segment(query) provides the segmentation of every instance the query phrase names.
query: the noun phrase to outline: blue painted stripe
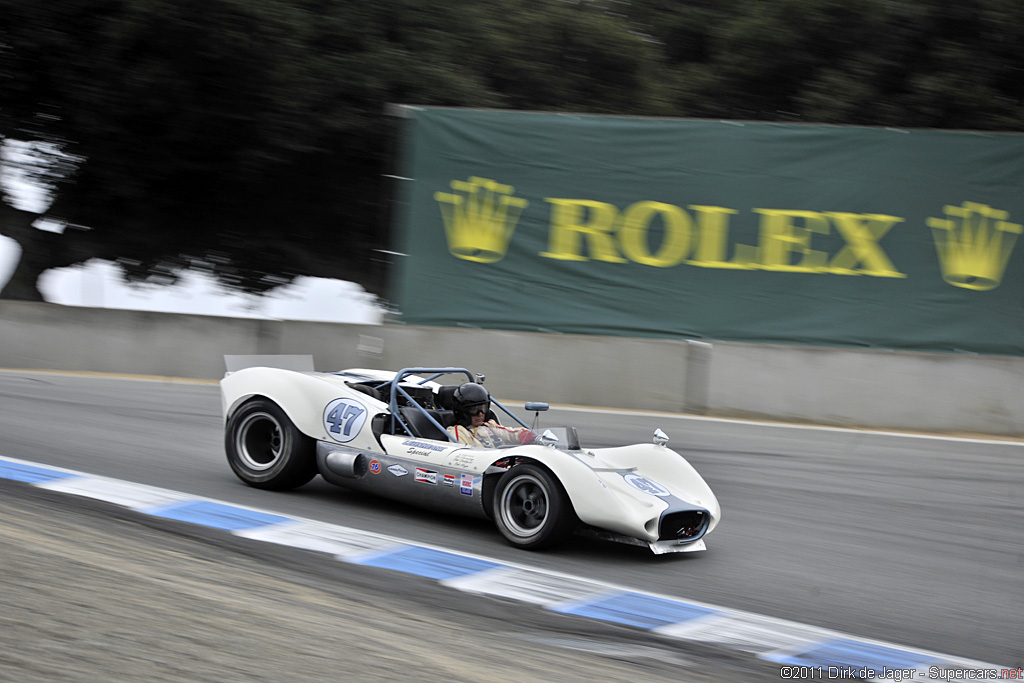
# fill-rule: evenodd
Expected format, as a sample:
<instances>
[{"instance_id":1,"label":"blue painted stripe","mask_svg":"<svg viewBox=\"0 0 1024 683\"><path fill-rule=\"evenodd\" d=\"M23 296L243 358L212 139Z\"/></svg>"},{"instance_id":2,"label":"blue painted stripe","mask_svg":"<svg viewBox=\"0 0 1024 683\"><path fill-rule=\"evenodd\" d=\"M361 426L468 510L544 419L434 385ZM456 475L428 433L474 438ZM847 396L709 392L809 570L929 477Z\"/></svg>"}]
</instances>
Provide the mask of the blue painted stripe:
<instances>
[{"instance_id":1,"label":"blue painted stripe","mask_svg":"<svg viewBox=\"0 0 1024 683\"><path fill-rule=\"evenodd\" d=\"M575 602L568 605L551 607L554 611L644 628L654 628L684 622L718 612L715 610L679 601L631 592L626 592L604 597L588 602Z\"/></svg>"},{"instance_id":2,"label":"blue painted stripe","mask_svg":"<svg viewBox=\"0 0 1024 683\"><path fill-rule=\"evenodd\" d=\"M39 467L0 459L0 478L29 483L37 483L78 476L77 474L65 472L44 467Z\"/></svg>"},{"instance_id":3,"label":"blue painted stripe","mask_svg":"<svg viewBox=\"0 0 1024 683\"><path fill-rule=\"evenodd\" d=\"M796 653L790 652L784 655L767 656L766 659L788 665L812 667L851 667L855 672L865 668L880 674L884 666L888 670L901 669L914 669L935 662L935 658L925 654L894 647L855 640L840 638L809 644L806 649Z\"/></svg>"},{"instance_id":4,"label":"blue painted stripe","mask_svg":"<svg viewBox=\"0 0 1024 683\"><path fill-rule=\"evenodd\" d=\"M291 518L251 510L230 505L209 501L195 501L155 509L143 510L146 514L232 531L289 522Z\"/></svg>"},{"instance_id":5,"label":"blue painted stripe","mask_svg":"<svg viewBox=\"0 0 1024 683\"><path fill-rule=\"evenodd\" d=\"M479 572L501 566L497 563L485 560L423 547L407 547L390 553L375 554L367 557L350 559L353 563L390 569L433 579L449 579Z\"/></svg>"}]
</instances>

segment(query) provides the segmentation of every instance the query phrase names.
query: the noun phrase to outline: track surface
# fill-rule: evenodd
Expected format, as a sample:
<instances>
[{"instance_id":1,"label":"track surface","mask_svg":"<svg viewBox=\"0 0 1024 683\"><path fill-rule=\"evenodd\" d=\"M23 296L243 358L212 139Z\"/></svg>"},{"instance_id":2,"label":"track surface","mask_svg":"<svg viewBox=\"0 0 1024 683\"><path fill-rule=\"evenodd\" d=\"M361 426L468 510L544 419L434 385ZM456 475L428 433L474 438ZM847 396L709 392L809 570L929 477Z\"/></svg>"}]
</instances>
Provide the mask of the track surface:
<instances>
[{"instance_id":1,"label":"track surface","mask_svg":"<svg viewBox=\"0 0 1024 683\"><path fill-rule=\"evenodd\" d=\"M780 666L702 647L654 640L641 631L497 600L472 600L433 581L335 561L330 556L241 539L217 531L133 513L109 504L37 489L26 484L0 481L0 615L0 680L27 683L38 681L170 681L441 681L451 683L538 681L623 681L692 682L774 680Z\"/></svg>"},{"instance_id":2,"label":"track surface","mask_svg":"<svg viewBox=\"0 0 1024 683\"><path fill-rule=\"evenodd\" d=\"M709 550L701 554L655 557L644 549L579 539L553 552L530 554L508 548L488 523L423 513L418 509L342 491L317 480L296 492L277 494L246 488L229 472L223 454L218 391L213 385L0 371L0 454L415 540L538 567L835 629L853 634L1010 666L1024 663L1020 625L1024 607L1024 448L1023 444L909 437L850 431L802 429L660 416L552 410L545 418L546 424L575 423L586 447L646 441L656 425L663 428L714 489L723 506L723 523L707 539Z\"/></svg>"}]
</instances>

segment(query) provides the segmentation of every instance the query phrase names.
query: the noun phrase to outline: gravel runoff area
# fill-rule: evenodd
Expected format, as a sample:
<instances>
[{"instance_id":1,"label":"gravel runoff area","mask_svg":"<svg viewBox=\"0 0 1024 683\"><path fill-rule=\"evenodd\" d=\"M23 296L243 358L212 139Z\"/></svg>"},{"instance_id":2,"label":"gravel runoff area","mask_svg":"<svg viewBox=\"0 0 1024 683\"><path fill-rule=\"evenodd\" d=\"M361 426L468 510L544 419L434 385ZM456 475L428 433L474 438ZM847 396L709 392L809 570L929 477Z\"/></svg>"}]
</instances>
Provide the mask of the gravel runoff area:
<instances>
[{"instance_id":1,"label":"gravel runoff area","mask_svg":"<svg viewBox=\"0 0 1024 683\"><path fill-rule=\"evenodd\" d=\"M0 680L7 681L446 681L691 681L778 680L778 667L726 651L675 642L625 627L552 613L533 606L465 594L418 577L342 563L324 555L247 540L185 524L146 516L88 499L73 498L17 483L0 481Z\"/></svg>"}]
</instances>

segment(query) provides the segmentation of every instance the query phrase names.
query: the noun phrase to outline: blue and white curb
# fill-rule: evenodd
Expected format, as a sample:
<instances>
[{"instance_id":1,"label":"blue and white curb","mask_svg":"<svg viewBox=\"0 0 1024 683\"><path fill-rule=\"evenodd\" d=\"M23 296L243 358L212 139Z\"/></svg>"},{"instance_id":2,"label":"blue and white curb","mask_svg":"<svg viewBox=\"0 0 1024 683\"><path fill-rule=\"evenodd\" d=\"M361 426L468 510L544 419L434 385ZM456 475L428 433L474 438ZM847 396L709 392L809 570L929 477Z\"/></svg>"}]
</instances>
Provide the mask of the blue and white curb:
<instances>
[{"instance_id":1,"label":"blue and white curb","mask_svg":"<svg viewBox=\"0 0 1024 683\"><path fill-rule=\"evenodd\" d=\"M1021 677L1015 669L887 643L802 624L663 595L635 591L628 588L334 525L250 508L153 487L0 456L0 478L22 482L53 491L102 500L145 514L223 530L241 537L330 554L340 561L394 570L440 581L443 585L466 592L534 604L550 611L645 629L660 636L734 649L780 665L782 678L874 678L895 680ZM988 677L968 674L979 671L996 673Z\"/></svg>"}]
</instances>

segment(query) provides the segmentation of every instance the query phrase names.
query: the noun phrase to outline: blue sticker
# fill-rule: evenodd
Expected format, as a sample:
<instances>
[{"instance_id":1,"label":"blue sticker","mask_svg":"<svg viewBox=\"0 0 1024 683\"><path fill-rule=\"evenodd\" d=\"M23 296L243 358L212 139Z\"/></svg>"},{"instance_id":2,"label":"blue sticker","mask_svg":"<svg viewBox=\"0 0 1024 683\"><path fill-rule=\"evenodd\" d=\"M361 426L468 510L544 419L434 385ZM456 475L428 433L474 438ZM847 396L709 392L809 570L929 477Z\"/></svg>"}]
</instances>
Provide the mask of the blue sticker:
<instances>
[{"instance_id":1,"label":"blue sticker","mask_svg":"<svg viewBox=\"0 0 1024 683\"><path fill-rule=\"evenodd\" d=\"M366 408L356 400L347 398L340 398L332 401L325 407L323 420L325 428L331 439L343 443L350 441L358 435L366 420L367 412Z\"/></svg>"}]
</instances>

